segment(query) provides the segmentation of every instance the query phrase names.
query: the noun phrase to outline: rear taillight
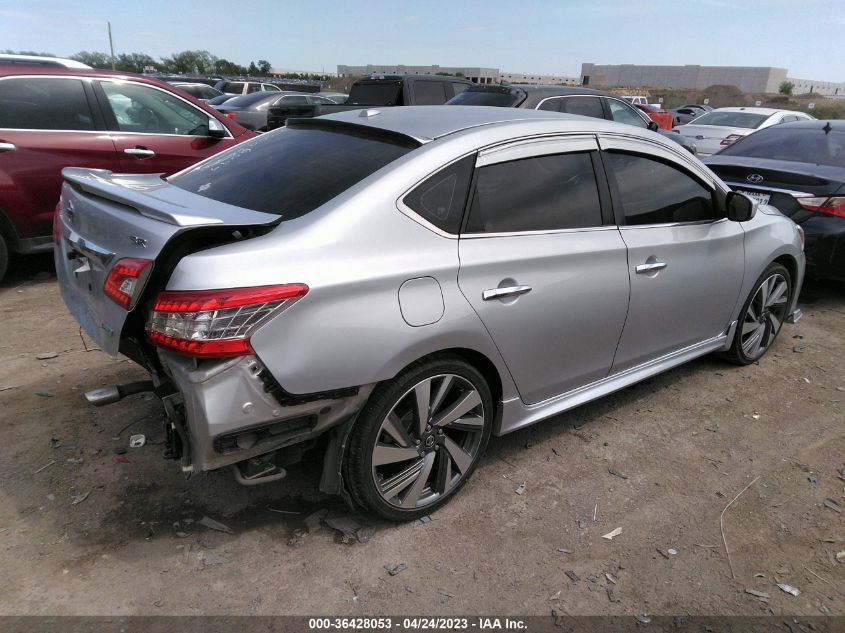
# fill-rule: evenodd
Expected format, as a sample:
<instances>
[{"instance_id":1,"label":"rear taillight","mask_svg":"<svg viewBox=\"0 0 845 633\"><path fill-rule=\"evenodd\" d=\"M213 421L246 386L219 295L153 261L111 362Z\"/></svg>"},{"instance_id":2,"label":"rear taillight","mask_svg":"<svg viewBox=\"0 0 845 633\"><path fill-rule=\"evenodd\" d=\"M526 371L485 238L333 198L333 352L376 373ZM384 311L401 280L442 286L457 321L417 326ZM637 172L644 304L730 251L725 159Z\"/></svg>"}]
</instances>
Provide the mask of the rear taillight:
<instances>
[{"instance_id":1,"label":"rear taillight","mask_svg":"<svg viewBox=\"0 0 845 633\"><path fill-rule=\"evenodd\" d=\"M720 145L725 146L731 145L731 144L740 139L743 138L743 135L736 134L732 134L721 140Z\"/></svg>"},{"instance_id":2,"label":"rear taillight","mask_svg":"<svg viewBox=\"0 0 845 633\"><path fill-rule=\"evenodd\" d=\"M228 112L227 114L226 112L226 117L230 119L236 119L237 117L237 113L235 112Z\"/></svg>"},{"instance_id":3,"label":"rear taillight","mask_svg":"<svg viewBox=\"0 0 845 633\"><path fill-rule=\"evenodd\" d=\"M196 357L217 358L254 354L250 344L250 337L254 331L271 317L288 307L308 292L308 286L301 284L282 285L218 290L184 291L169 291L160 293L156 299L147 326L147 340L154 345Z\"/></svg>"},{"instance_id":4,"label":"rear taillight","mask_svg":"<svg viewBox=\"0 0 845 633\"><path fill-rule=\"evenodd\" d=\"M829 197L824 196L818 197L811 197L796 197L796 200L803 209L810 211L817 212L839 217L845 218L845 197L841 196Z\"/></svg>"},{"instance_id":5,"label":"rear taillight","mask_svg":"<svg viewBox=\"0 0 845 633\"><path fill-rule=\"evenodd\" d=\"M55 245L60 245L61 241L61 223L60 214L62 209L61 202L60 202L55 206L52 228L52 234L53 240Z\"/></svg>"},{"instance_id":6,"label":"rear taillight","mask_svg":"<svg viewBox=\"0 0 845 633\"><path fill-rule=\"evenodd\" d=\"M112 268L104 284L104 293L116 303L128 311L135 301L150 271L151 260L132 258L125 258L118 261Z\"/></svg>"}]
</instances>

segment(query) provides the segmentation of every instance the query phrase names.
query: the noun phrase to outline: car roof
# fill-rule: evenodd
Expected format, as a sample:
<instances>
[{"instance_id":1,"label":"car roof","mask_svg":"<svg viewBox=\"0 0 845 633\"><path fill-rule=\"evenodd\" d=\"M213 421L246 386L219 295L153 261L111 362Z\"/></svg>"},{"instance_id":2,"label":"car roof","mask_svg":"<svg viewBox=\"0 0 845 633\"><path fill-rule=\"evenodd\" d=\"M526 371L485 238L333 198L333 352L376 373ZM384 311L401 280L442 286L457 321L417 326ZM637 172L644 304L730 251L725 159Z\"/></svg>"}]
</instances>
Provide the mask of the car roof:
<instances>
[{"instance_id":1,"label":"car roof","mask_svg":"<svg viewBox=\"0 0 845 633\"><path fill-rule=\"evenodd\" d=\"M522 84L512 83L510 84L503 84L501 87L521 90L531 95L555 96L574 95L590 95L620 97L618 95L610 92L579 86L546 85L538 84ZM492 87L492 85L480 85L477 90L482 92L485 87ZM475 91L476 87L474 86L468 90Z\"/></svg>"},{"instance_id":2,"label":"car roof","mask_svg":"<svg viewBox=\"0 0 845 633\"><path fill-rule=\"evenodd\" d=\"M752 107L739 106L735 107L723 107L714 109L712 112L745 112L764 115L771 115L783 112L792 112L789 110L760 107Z\"/></svg>"},{"instance_id":3,"label":"car roof","mask_svg":"<svg viewBox=\"0 0 845 633\"><path fill-rule=\"evenodd\" d=\"M789 129L805 129L823 131L845 132L845 121L841 120L801 120L790 122L764 128L765 131Z\"/></svg>"},{"instance_id":4,"label":"car roof","mask_svg":"<svg viewBox=\"0 0 845 633\"><path fill-rule=\"evenodd\" d=\"M91 69L91 66L75 60L63 58L45 56L4 53L0 55L0 64L15 64L24 66L30 68L34 66L39 66L55 68Z\"/></svg>"},{"instance_id":5,"label":"car roof","mask_svg":"<svg viewBox=\"0 0 845 633\"><path fill-rule=\"evenodd\" d=\"M424 142L473 128L499 123L535 122L561 122L561 131L578 131L617 130L623 125L600 119L540 110L509 108L490 106L412 106L385 108L374 108L346 111L318 118L381 129L411 137ZM624 124L625 133L633 133L637 128Z\"/></svg>"}]
</instances>

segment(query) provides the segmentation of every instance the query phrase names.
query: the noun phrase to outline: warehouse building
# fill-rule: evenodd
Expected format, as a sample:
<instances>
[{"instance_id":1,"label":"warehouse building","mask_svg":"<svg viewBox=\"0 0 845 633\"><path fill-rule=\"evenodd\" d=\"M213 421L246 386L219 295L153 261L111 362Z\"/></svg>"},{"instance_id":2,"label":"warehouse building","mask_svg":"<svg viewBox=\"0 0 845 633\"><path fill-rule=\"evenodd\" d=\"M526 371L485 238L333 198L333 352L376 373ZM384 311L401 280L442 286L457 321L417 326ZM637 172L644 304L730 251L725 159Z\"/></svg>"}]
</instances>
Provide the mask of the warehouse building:
<instances>
[{"instance_id":1,"label":"warehouse building","mask_svg":"<svg viewBox=\"0 0 845 633\"><path fill-rule=\"evenodd\" d=\"M516 73L503 71L499 74L501 83L529 84L552 85L561 85L576 86L581 84L580 77L576 76L552 75L547 75L536 73Z\"/></svg>"},{"instance_id":2,"label":"warehouse building","mask_svg":"<svg viewBox=\"0 0 845 633\"><path fill-rule=\"evenodd\" d=\"M377 74L388 75L432 75L445 74L465 77L475 83L490 84L499 83L499 69L493 68L469 67L443 67L438 65L420 66L394 65L375 65L370 64L361 66L337 65L337 73L339 77L357 77Z\"/></svg>"}]
</instances>

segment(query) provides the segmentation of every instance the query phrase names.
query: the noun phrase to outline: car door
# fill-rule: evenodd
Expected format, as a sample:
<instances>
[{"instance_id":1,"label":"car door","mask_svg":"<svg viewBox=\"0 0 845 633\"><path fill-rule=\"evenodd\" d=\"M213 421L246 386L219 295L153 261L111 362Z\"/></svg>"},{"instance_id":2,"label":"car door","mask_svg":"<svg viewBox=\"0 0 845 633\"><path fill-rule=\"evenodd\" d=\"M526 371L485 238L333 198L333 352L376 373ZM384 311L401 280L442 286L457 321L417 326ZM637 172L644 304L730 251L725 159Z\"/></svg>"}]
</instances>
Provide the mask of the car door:
<instances>
[{"instance_id":1,"label":"car door","mask_svg":"<svg viewBox=\"0 0 845 633\"><path fill-rule=\"evenodd\" d=\"M611 187L616 215L622 237L628 248L628 270L631 292L628 314L613 366L616 373L725 333L735 309L744 273L744 231L741 224L725 219L723 195L705 170L654 144L607 135L600 137L603 160Z\"/></svg>"},{"instance_id":2,"label":"car door","mask_svg":"<svg viewBox=\"0 0 845 633\"><path fill-rule=\"evenodd\" d=\"M69 166L118 169L119 162L113 142L103 130L103 119L92 105L94 101L87 79L40 75L36 76L10 76L0 79L0 213L5 214L22 240L34 240L20 244L23 250L49 244L53 213L59 198L62 180L61 169Z\"/></svg>"},{"instance_id":3,"label":"car door","mask_svg":"<svg viewBox=\"0 0 845 633\"><path fill-rule=\"evenodd\" d=\"M98 80L94 86L105 112L107 126L112 130L111 136L121 161L122 169L131 173L162 173L169 174L179 171L236 143L228 131L225 138L213 138L208 135L209 115L189 102L155 86L129 81Z\"/></svg>"},{"instance_id":4,"label":"car door","mask_svg":"<svg viewBox=\"0 0 845 633\"><path fill-rule=\"evenodd\" d=\"M627 309L629 286L625 245L609 213L607 188L598 159L596 138L590 135L529 141L480 152L467 218L459 241L460 266L458 284L499 348L524 402L538 403L608 375Z\"/></svg>"}]
</instances>

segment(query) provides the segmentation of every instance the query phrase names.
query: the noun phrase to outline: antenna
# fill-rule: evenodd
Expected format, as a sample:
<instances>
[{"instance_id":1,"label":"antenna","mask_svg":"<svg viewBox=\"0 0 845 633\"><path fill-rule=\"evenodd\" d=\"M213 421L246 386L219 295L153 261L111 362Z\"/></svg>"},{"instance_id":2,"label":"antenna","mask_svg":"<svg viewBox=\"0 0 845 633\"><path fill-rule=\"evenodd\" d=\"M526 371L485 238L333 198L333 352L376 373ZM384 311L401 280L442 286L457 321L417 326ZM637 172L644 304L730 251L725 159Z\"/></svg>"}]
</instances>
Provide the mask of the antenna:
<instances>
[{"instance_id":1,"label":"antenna","mask_svg":"<svg viewBox=\"0 0 845 633\"><path fill-rule=\"evenodd\" d=\"M115 68L115 60L113 42L110 21L107 22L108 28L108 34L110 47L111 59L111 67L113 71Z\"/></svg>"},{"instance_id":2,"label":"antenna","mask_svg":"<svg viewBox=\"0 0 845 633\"><path fill-rule=\"evenodd\" d=\"M828 121L823 128L822 128L826 135L827 134L832 130L832 127L829 121Z\"/></svg>"}]
</instances>

